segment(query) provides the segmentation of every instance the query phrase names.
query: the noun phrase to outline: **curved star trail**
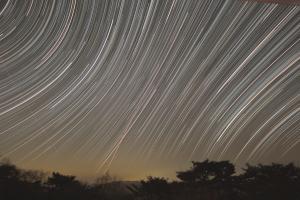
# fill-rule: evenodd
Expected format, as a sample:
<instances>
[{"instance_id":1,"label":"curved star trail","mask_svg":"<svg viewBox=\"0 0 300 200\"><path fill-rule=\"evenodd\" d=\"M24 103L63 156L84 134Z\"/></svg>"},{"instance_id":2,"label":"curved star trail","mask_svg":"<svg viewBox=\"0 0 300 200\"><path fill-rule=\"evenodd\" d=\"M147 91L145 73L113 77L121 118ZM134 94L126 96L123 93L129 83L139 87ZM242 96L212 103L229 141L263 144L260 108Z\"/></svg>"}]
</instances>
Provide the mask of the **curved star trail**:
<instances>
[{"instance_id":1,"label":"curved star trail","mask_svg":"<svg viewBox=\"0 0 300 200\"><path fill-rule=\"evenodd\" d=\"M190 160L202 160L208 158L218 160L228 159L239 165L249 162L299 162L300 142L300 7L295 5L285 5L228 0L182 1L104 1L92 0L80 1L9 0L0 2L0 154L25 167L64 170L74 173L89 174L110 170L128 178L152 173L165 175L187 165Z\"/></svg>"}]
</instances>

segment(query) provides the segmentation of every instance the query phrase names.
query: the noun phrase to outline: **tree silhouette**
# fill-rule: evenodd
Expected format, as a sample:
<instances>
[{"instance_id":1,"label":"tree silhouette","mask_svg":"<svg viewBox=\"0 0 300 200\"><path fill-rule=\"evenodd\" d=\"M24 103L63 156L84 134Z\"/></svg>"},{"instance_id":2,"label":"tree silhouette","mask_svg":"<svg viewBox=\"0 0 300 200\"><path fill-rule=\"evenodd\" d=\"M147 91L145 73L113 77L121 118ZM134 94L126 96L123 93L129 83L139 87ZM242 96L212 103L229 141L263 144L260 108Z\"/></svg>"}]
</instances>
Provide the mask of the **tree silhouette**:
<instances>
[{"instance_id":1,"label":"tree silhouette","mask_svg":"<svg viewBox=\"0 0 300 200\"><path fill-rule=\"evenodd\" d=\"M59 174L61 173L53 172L51 178L50 176L45 184L48 188L50 195L49 194L50 199L56 199L54 200L63 199L84 199L84 197L85 187L78 181L77 181L75 176L70 176Z\"/></svg>"},{"instance_id":2,"label":"tree silhouette","mask_svg":"<svg viewBox=\"0 0 300 200\"><path fill-rule=\"evenodd\" d=\"M206 160L203 162L192 162L193 165L191 169L186 171L178 172L177 173L177 177L184 182L191 183L198 183L209 184L214 182L221 181L223 182L229 179L235 172L235 168L233 164L232 164L228 161L222 161L218 162Z\"/></svg>"},{"instance_id":3,"label":"tree silhouette","mask_svg":"<svg viewBox=\"0 0 300 200\"><path fill-rule=\"evenodd\" d=\"M49 177L47 182L45 183L51 187L56 189L59 190L66 187L72 187L77 186L79 185L79 181L75 180L75 176L71 176L63 175L57 172L53 172L51 177Z\"/></svg>"},{"instance_id":4,"label":"tree silhouette","mask_svg":"<svg viewBox=\"0 0 300 200\"><path fill-rule=\"evenodd\" d=\"M30 172L18 169L16 166L6 161L0 163L0 199L7 200L5 199L12 200L17 200L21 199L25 200L30 199L30 200L41 199L43 195L43 191L42 189L40 176L34 176L35 172L33 171Z\"/></svg>"},{"instance_id":5,"label":"tree silhouette","mask_svg":"<svg viewBox=\"0 0 300 200\"><path fill-rule=\"evenodd\" d=\"M236 180L234 176L235 170L235 166L228 161L221 161L219 162L206 160L202 162L192 162L192 168L186 171L177 172L177 177L187 185L185 187L189 188L189 192L197 195L201 193L201 198L206 199L237 199L236 189L234 186Z\"/></svg>"},{"instance_id":6,"label":"tree silhouette","mask_svg":"<svg viewBox=\"0 0 300 200\"><path fill-rule=\"evenodd\" d=\"M19 179L20 174L21 174L20 170L18 170L16 166L12 164L11 164L9 160L3 160L2 162L1 160L0 167L0 180L7 180L12 179L10 180L15 179Z\"/></svg>"},{"instance_id":7,"label":"tree silhouette","mask_svg":"<svg viewBox=\"0 0 300 200\"><path fill-rule=\"evenodd\" d=\"M140 186L133 186L128 188L137 196L141 199L146 200L162 200L167 199L168 196L170 196L171 189L169 184L167 180L164 178L155 177L149 176L146 181L142 180L140 183Z\"/></svg>"},{"instance_id":8,"label":"tree silhouette","mask_svg":"<svg viewBox=\"0 0 300 200\"><path fill-rule=\"evenodd\" d=\"M291 163L287 165L280 164L264 165L260 164L256 166L246 165L248 166L244 169L245 173L241 175L242 183L242 190L247 194L245 199L270 200L280 200L284 199L293 200L300 200L300 169Z\"/></svg>"},{"instance_id":9,"label":"tree silhouette","mask_svg":"<svg viewBox=\"0 0 300 200\"><path fill-rule=\"evenodd\" d=\"M132 197L129 193L126 187L127 186L122 185L122 184L115 176L111 176L108 172L104 174L104 175L97 178L96 181L90 188L95 198L102 199L102 200L109 199L120 199L124 200L128 199L132 199Z\"/></svg>"},{"instance_id":10,"label":"tree silhouette","mask_svg":"<svg viewBox=\"0 0 300 200\"><path fill-rule=\"evenodd\" d=\"M300 200L300 168L291 163L286 165L280 164L263 165L259 164L255 166L251 165L247 165L242 174L235 174L235 166L228 161L212 161L206 160L202 162L192 162L192 167L185 171L177 172L178 181L169 181L164 178L150 176L145 180L140 181L140 184L133 185L128 187L129 192L124 185L108 174L106 174L96 180L95 184L84 184L77 180L75 176L64 175L54 171L48 178L44 172L29 170L21 170L9 162L0 162L0 200L106 200L191 200L290 200Z\"/></svg>"}]
</instances>

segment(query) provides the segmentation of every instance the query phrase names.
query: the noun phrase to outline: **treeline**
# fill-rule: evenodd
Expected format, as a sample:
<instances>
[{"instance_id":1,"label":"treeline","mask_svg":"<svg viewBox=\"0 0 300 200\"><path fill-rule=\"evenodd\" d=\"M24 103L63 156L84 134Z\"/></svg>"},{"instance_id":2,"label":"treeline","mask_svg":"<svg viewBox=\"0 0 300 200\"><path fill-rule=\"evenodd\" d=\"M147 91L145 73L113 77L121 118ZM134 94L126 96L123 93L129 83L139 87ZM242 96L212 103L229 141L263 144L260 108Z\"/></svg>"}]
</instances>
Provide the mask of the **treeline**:
<instances>
[{"instance_id":1,"label":"treeline","mask_svg":"<svg viewBox=\"0 0 300 200\"><path fill-rule=\"evenodd\" d=\"M118 181L113 177L108 174L106 174L101 177L97 178L95 182L91 184L84 183L76 179L76 176L64 175L55 171L51 174L47 174L41 171L19 169L8 161L2 161L0 164L0 200L122 200L132 200L132 195L126 187L119 181Z\"/></svg>"},{"instance_id":2,"label":"treeline","mask_svg":"<svg viewBox=\"0 0 300 200\"><path fill-rule=\"evenodd\" d=\"M3 200L94 200L197 200L300 200L300 168L291 163L285 165L281 164L261 165L247 165L240 174L236 174L234 165L227 161L221 161L219 162L206 160L202 162L192 162L192 167L185 171L177 172L178 181L168 181L167 179L159 177L149 177L145 180L140 181L139 184L131 185L126 185L122 182L116 180L107 175L98 178L96 182L91 184L86 184L77 180L75 176L68 176L55 172L48 176L44 173L39 171L23 170L8 162L0 162L0 199Z\"/></svg>"},{"instance_id":3,"label":"treeline","mask_svg":"<svg viewBox=\"0 0 300 200\"><path fill-rule=\"evenodd\" d=\"M228 161L223 161L217 162L207 160L203 162L192 162L192 167L186 171L177 172L177 177L179 181L168 182L166 179L149 177L147 181L141 181L141 185L139 187L135 186L131 187L131 191L137 196L144 200L165 200L169 199L176 200L300 200L300 168L291 163L286 165L281 164L261 165L261 164L254 166L248 165L243 169L243 173L237 175L235 172L235 166Z\"/></svg>"}]
</instances>

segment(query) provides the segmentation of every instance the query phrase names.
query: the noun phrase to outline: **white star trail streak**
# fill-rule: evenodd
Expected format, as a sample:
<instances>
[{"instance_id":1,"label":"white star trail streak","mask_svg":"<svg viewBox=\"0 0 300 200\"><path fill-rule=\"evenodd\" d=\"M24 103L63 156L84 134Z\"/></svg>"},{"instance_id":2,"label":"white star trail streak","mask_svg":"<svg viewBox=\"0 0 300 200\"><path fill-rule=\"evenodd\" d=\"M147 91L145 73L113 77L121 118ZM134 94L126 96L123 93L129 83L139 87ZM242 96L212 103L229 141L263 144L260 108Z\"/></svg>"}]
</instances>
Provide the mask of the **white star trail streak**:
<instances>
[{"instance_id":1,"label":"white star trail streak","mask_svg":"<svg viewBox=\"0 0 300 200\"><path fill-rule=\"evenodd\" d=\"M123 0L87 0L83 1L67 0L48 1L44 0L1 0L0 5L0 158L8 157L20 166L50 170L59 170L86 175L111 171L125 177L144 176L151 172L172 176L171 172L188 165L190 160L202 160L207 158L217 160L230 160L239 166L246 163L291 161L299 163L300 143L300 5L228 0L143 0L139 1Z\"/></svg>"}]
</instances>

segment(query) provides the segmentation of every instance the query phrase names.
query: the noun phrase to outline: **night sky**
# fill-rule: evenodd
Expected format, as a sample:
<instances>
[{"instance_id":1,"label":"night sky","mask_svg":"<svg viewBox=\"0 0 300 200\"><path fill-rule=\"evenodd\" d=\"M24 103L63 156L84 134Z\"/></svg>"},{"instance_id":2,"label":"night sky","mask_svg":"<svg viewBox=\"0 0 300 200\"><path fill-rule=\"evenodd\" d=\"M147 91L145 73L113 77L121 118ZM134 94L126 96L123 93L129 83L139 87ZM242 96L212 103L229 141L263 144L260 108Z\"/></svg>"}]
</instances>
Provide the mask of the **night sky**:
<instances>
[{"instance_id":1,"label":"night sky","mask_svg":"<svg viewBox=\"0 0 300 200\"><path fill-rule=\"evenodd\" d=\"M246 163L293 162L300 164L300 5L276 4L229 0L155 0L125 1L109 0L105 1L95 0L76 1L72 0L27 0L0 0L0 158L8 158L20 167L50 171L54 170L83 177L96 176L108 171L121 178L130 180L142 178L148 175L174 177L176 171L188 168L191 160L201 161L207 158L215 160L231 160L239 168Z\"/></svg>"}]
</instances>

